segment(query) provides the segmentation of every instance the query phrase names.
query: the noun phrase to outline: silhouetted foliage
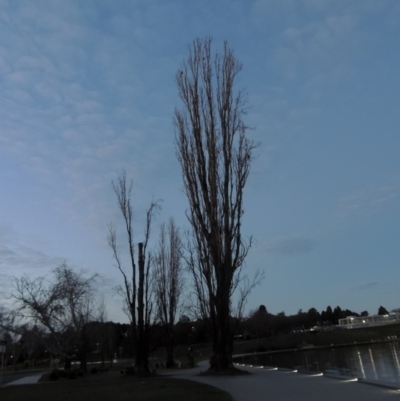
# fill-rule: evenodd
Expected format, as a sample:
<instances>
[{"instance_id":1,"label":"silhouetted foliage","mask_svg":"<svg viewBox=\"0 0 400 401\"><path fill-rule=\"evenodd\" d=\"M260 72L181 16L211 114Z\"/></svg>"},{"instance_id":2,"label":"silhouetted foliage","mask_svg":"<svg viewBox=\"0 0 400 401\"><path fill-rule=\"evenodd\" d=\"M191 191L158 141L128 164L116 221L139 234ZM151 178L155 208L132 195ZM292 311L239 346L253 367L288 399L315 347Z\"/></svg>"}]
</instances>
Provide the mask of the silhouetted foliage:
<instances>
[{"instance_id":1,"label":"silhouetted foliage","mask_svg":"<svg viewBox=\"0 0 400 401\"><path fill-rule=\"evenodd\" d=\"M287 316L283 311L275 315L267 312L267 308L262 304L258 309L249 313L248 318L241 322L236 332L237 335L241 335L240 339L258 338L265 337L283 332L298 331L307 330L314 327L328 327L337 324L338 319L344 318L348 316L360 316L356 313L347 309L343 310L338 306L333 310L329 305L325 310L320 313L314 308L310 308L306 313L301 309L294 315Z\"/></svg>"},{"instance_id":2,"label":"silhouetted foliage","mask_svg":"<svg viewBox=\"0 0 400 401\"><path fill-rule=\"evenodd\" d=\"M389 313L386 308L385 308L382 306L380 306L378 310L378 315L388 315Z\"/></svg>"}]
</instances>

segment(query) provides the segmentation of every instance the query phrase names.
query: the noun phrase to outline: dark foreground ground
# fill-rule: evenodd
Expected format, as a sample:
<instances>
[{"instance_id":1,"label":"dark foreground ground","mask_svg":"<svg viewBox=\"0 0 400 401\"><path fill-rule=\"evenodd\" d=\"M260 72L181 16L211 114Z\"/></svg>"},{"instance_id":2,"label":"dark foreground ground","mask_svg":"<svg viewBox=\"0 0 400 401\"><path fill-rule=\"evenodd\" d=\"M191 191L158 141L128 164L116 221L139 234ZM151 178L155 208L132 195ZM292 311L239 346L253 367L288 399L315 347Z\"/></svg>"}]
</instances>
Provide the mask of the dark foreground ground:
<instances>
[{"instance_id":1,"label":"dark foreground ground","mask_svg":"<svg viewBox=\"0 0 400 401\"><path fill-rule=\"evenodd\" d=\"M369 401L381 401L398 399L400 392L394 383L387 387L379 387L349 378L342 377L338 379L319 374L302 374L292 370L265 367L264 369L239 366L251 374L231 376L205 376L200 374L208 368L207 362L201 362L198 367L191 369L179 369L163 372L170 377L160 377L140 378L129 376L121 377L118 371L94 375L74 380L65 379L57 382L44 382L36 384L6 387L0 388L0 400L11 401L23 400L36 401L96 401L109 400L116 401L125 400L154 401L158 400L197 401L308 401L352 401L356 400Z\"/></svg>"},{"instance_id":2,"label":"dark foreground ground","mask_svg":"<svg viewBox=\"0 0 400 401\"><path fill-rule=\"evenodd\" d=\"M160 400L167 401L232 401L231 397L223 391L211 386L186 380L159 377L141 378L130 376L121 376L119 372L115 371L72 380L66 379L61 381L51 382L43 382L39 384L4 387L0 388L0 400L9 401L94 401L123 401L127 400L144 401Z\"/></svg>"}]
</instances>

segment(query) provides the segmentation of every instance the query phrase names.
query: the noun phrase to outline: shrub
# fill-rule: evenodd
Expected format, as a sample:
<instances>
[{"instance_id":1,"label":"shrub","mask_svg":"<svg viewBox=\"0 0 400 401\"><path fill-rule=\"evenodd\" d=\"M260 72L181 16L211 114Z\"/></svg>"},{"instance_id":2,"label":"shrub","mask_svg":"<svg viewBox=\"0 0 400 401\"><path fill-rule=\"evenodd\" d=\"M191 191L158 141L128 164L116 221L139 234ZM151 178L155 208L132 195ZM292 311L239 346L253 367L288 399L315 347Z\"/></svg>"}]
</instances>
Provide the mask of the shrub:
<instances>
[{"instance_id":1,"label":"shrub","mask_svg":"<svg viewBox=\"0 0 400 401\"><path fill-rule=\"evenodd\" d=\"M70 370L68 376L69 379L74 380L72 379L77 379L78 376L76 370L74 369L75 370Z\"/></svg>"},{"instance_id":2,"label":"shrub","mask_svg":"<svg viewBox=\"0 0 400 401\"><path fill-rule=\"evenodd\" d=\"M75 373L77 377L83 377L83 371L79 368L75 368L72 370L70 371Z\"/></svg>"},{"instance_id":3,"label":"shrub","mask_svg":"<svg viewBox=\"0 0 400 401\"><path fill-rule=\"evenodd\" d=\"M49 375L49 380L51 381L55 381L59 379L60 375L58 370L56 369L54 369Z\"/></svg>"},{"instance_id":4,"label":"shrub","mask_svg":"<svg viewBox=\"0 0 400 401\"><path fill-rule=\"evenodd\" d=\"M60 378L64 378L69 377L69 371L67 370L62 369L64 370L57 370L58 373Z\"/></svg>"}]
</instances>

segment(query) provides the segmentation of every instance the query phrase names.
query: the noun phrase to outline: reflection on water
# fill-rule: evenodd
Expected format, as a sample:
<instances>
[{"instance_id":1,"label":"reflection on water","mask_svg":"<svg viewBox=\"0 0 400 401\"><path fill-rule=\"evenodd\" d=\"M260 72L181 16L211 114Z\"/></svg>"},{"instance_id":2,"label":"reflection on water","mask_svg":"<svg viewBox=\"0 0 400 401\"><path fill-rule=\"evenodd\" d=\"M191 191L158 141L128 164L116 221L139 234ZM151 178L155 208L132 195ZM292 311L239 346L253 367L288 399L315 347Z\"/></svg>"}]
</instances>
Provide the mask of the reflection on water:
<instances>
[{"instance_id":1,"label":"reflection on water","mask_svg":"<svg viewBox=\"0 0 400 401\"><path fill-rule=\"evenodd\" d=\"M400 382L400 368L399 355L400 349L397 341L385 343L336 348L294 350L269 354L259 354L250 356L242 357L237 361L249 364L284 367L309 371L326 371L339 374L354 376L358 378L378 380L396 382Z\"/></svg>"}]
</instances>

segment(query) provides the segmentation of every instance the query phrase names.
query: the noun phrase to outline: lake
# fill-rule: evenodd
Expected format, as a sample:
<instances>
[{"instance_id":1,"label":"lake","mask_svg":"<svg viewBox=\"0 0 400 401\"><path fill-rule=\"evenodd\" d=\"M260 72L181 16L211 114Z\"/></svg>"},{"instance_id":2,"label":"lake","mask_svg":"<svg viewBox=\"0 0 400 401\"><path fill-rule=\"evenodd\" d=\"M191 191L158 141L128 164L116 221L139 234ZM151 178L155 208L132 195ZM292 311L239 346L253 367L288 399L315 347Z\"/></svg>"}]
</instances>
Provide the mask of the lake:
<instances>
[{"instance_id":1,"label":"lake","mask_svg":"<svg viewBox=\"0 0 400 401\"><path fill-rule=\"evenodd\" d=\"M367 379L395 382L400 383L400 348L397 341L391 341L391 342L363 345L317 349L310 348L270 353L264 353L251 355L235 358L235 362L255 365L290 368L313 372L327 372L355 377L362 379Z\"/></svg>"}]
</instances>

